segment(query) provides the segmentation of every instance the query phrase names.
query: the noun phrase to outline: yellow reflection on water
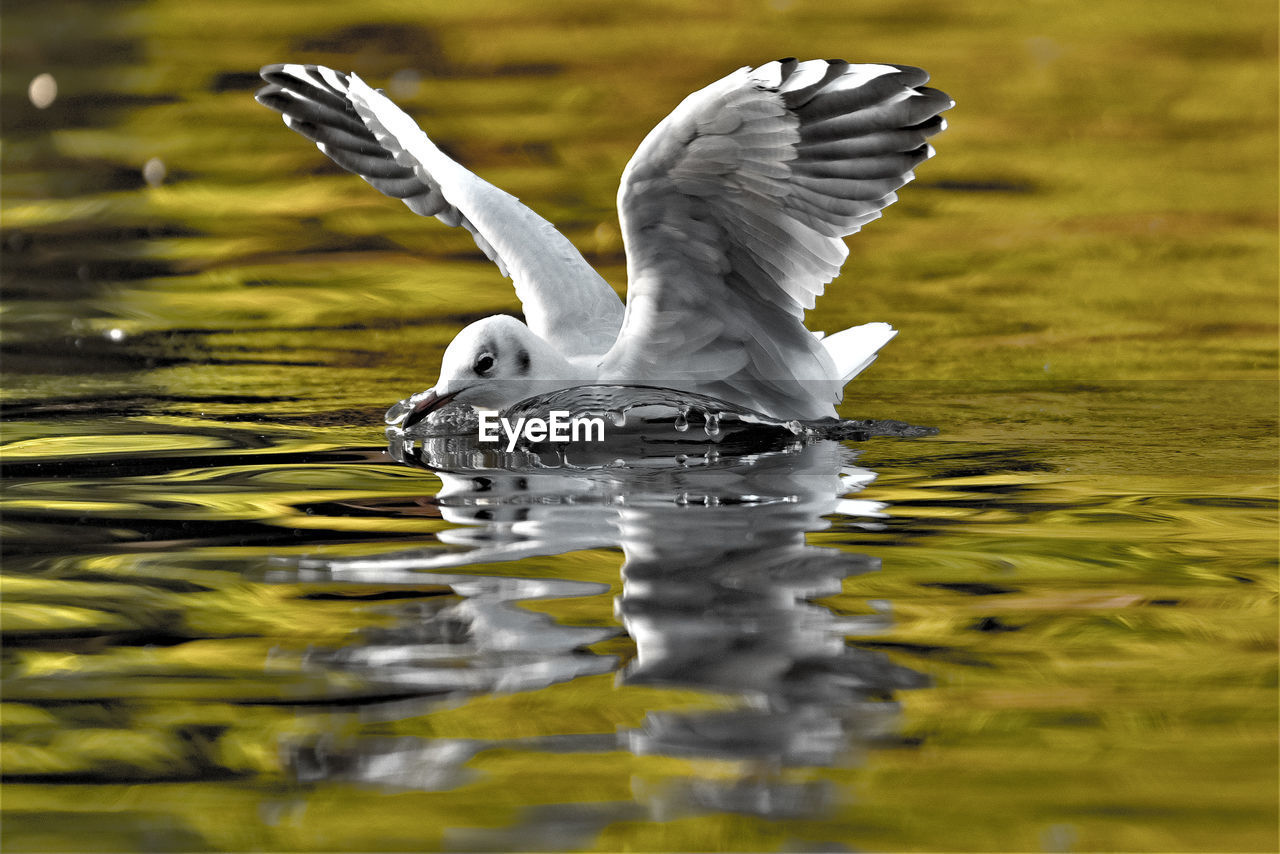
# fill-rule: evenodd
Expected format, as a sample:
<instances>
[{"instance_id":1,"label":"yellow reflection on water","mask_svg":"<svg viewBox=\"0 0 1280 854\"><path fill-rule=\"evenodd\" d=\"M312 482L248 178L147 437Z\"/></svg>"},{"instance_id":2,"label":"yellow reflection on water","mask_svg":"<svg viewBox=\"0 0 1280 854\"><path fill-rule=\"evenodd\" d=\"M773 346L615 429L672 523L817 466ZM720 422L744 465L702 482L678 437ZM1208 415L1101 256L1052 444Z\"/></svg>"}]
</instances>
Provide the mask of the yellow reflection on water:
<instances>
[{"instance_id":1,"label":"yellow reflection on water","mask_svg":"<svg viewBox=\"0 0 1280 854\"><path fill-rule=\"evenodd\" d=\"M954 3L937 8L891 2L585 3L195 3L155 0L70 14L5 7L4 227L6 464L23 472L6 485L4 843L15 850L111 849L344 850L505 847L536 838L448 834L537 830L546 806L599 807L567 816L586 830L558 847L603 850L765 850L825 846L941 850L1275 850L1277 11L1273 2ZM613 200L620 172L643 135L688 93L737 67L791 54L921 64L958 102L932 159L884 217L851 240L851 262L808 320L817 329L885 319L902 331L841 411L941 427L936 440L866 443L861 461L881 475L864 497L889 504L884 532L836 521L806 543L871 555L883 564L814 604L839 615L890 614L883 633L849 642L931 676L933 687L899 692L898 742L836 767L788 769L602 749L565 752L516 740L639 729L650 712L724 710L725 694L625 683L604 672L530 691L488 691L408 704L334 662L466 598L438 582L354 585L270 575L305 559L444 552L438 478L382 459L381 410L432 382L444 345L474 315L519 310L511 289L464 234L421 219L336 168L252 100L256 68L271 61L327 62L389 88L451 153L559 224L616 287L626 283ZM596 548L466 572L601 584L600 592L518 604L560 626L617 627L620 554ZM820 818L683 812L689 792L742 791L761 780L833 784L842 797ZM432 790L366 784L342 768L302 784L302 764L325 754L457 771ZM629 660L636 644L620 634L569 656ZM440 749L415 758L398 738Z\"/></svg>"}]
</instances>

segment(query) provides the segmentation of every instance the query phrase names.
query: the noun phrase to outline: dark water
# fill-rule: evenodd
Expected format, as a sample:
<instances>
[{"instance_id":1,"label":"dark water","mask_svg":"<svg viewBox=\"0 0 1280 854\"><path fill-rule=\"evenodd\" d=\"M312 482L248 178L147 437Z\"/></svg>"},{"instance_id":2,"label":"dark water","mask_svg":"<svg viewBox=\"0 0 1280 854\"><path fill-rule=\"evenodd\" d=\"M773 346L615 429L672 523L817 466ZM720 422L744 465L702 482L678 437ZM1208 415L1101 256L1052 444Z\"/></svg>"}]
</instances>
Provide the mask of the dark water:
<instances>
[{"instance_id":1,"label":"dark water","mask_svg":"<svg viewBox=\"0 0 1280 854\"><path fill-rule=\"evenodd\" d=\"M1159 21L1121 2L1082 15L988 5L929 15L880 2L847 14L803 3L735 7L721 17L682 7L541 9L137 4L6 4L3 34L3 678L0 701L4 850L1022 850L1269 851L1277 849L1275 214L1274 8L1242 2L1231 16L1174 3ZM390 87L454 153L555 220L615 284L624 280L612 200L618 173L643 133L687 93L736 66L792 53L917 62L961 102L936 159L855 246L849 270L809 319L814 329L884 318L903 331L840 408L867 428L842 439L787 432L633 430L610 447L496 450L464 436L387 440L383 410L432 382L442 348L470 318L519 308L508 286L462 236L413 216L337 170L250 99L259 65L282 60L330 62ZM46 71L57 79L57 99L36 110L27 84ZM937 428L933 436L867 427L892 422Z\"/></svg>"}]
</instances>

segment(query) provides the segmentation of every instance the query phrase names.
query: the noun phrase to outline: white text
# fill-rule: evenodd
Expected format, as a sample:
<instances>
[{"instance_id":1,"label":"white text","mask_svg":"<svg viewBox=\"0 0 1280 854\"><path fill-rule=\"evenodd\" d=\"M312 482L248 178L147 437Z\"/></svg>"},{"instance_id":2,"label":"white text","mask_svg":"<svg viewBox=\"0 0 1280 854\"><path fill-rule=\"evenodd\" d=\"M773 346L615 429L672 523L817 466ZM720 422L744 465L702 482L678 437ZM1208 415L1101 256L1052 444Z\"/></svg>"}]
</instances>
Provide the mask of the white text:
<instances>
[{"instance_id":1,"label":"white text","mask_svg":"<svg viewBox=\"0 0 1280 854\"><path fill-rule=\"evenodd\" d=\"M556 442L604 441L604 419L598 418L572 417L568 411L551 410L548 419L519 417L514 422L496 412L480 410L478 414L478 439L482 442L490 443L499 441L499 427L507 440L506 451L513 451L522 437L529 442L551 441Z\"/></svg>"}]
</instances>

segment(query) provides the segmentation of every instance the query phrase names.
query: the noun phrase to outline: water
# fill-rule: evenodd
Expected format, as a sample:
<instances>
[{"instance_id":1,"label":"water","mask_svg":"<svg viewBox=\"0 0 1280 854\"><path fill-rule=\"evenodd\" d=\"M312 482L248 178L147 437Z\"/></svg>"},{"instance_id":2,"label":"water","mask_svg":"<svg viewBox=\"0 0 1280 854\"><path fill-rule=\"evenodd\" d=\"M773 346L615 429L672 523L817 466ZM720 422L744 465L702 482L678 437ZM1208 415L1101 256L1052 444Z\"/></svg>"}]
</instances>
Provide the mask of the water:
<instances>
[{"instance_id":1,"label":"water","mask_svg":"<svg viewBox=\"0 0 1280 854\"><path fill-rule=\"evenodd\" d=\"M569 2L540 12L383 6L268 9L230 1L210 16L185 4L6 5L4 34L3 437L3 844L6 850L1231 850L1276 850L1276 481L1274 84L1274 7L1242 3L1232 16L1176 3L1158 21L1121 2L1083 14L987 5L931 18L876 2L847 17L799 2L708 16L682 6L597 13ZM752 429L694 406L654 431L629 411L606 446L481 446L466 429L386 435L381 412L431 383L444 344L471 318L519 306L467 237L420 220L337 170L250 98L258 65L290 58L354 68L403 99L459 157L560 223L612 282L625 279L612 204L617 174L642 135L684 95L735 66L788 53L852 56L926 64L959 104L938 153L885 218L854 238L850 267L809 319L814 329L884 318L903 331L841 406L848 433ZM42 72L57 78L56 100L37 111L27 87Z\"/></svg>"}]
</instances>

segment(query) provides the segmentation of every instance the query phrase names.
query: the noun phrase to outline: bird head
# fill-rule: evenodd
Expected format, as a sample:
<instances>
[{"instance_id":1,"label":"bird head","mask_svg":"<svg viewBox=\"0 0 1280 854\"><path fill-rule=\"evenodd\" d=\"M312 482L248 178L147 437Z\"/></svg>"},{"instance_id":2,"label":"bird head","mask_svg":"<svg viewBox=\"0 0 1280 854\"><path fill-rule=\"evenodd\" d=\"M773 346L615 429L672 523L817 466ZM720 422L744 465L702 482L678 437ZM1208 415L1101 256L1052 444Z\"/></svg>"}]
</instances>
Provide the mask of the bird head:
<instances>
[{"instance_id":1,"label":"bird head","mask_svg":"<svg viewBox=\"0 0 1280 854\"><path fill-rule=\"evenodd\" d=\"M475 322L464 328L444 351L438 383L417 404L404 422L404 427L410 427L424 419L432 412L451 402L467 403L476 408L500 411L521 400L579 383L572 365L546 342L535 334L521 321L506 315L495 315Z\"/></svg>"}]
</instances>

